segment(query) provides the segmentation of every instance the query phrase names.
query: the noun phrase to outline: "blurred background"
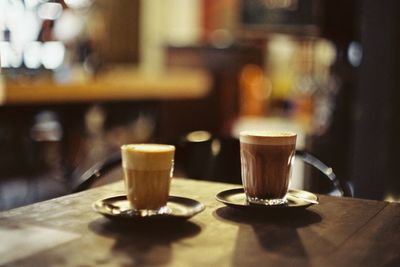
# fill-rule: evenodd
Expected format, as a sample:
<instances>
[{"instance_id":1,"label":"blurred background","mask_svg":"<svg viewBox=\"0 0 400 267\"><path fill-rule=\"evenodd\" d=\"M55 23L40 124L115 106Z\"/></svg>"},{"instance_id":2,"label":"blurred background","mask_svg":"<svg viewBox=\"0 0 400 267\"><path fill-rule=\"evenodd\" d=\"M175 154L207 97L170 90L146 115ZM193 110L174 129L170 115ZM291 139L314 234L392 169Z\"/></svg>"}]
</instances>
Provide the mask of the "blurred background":
<instances>
[{"instance_id":1,"label":"blurred background","mask_svg":"<svg viewBox=\"0 0 400 267\"><path fill-rule=\"evenodd\" d=\"M0 75L0 209L6 209L64 194L71 186L71 181L80 176L93 164L118 151L121 144L132 142L153 142L178 143L188 132L196 142L209 133L222 138L235 138L242 129L279 129L296 131L299 136L297 149L306 149L333 168L339 179L351 183L356 197L394 201L400 200L400 178L397 170L399 145L400 109L399 85L400 9L397 0L219 0L63 0L57 1L35 0L0 0L0 57L2 70ZM312 181L313 171L298 167L294 187L316 189L326 186L321 182ZM178 168L175 173L184 176L188 174Z\"/></svg>"}]
</instances>

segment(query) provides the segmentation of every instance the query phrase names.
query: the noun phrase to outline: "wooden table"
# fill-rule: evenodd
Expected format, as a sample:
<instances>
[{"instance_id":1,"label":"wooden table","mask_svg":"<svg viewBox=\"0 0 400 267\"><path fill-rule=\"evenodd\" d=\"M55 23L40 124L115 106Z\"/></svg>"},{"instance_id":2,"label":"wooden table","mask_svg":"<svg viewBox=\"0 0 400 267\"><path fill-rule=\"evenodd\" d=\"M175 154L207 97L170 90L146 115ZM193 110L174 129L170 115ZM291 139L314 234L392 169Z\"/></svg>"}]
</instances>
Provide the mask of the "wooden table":
<instances>
[{"instance_id":1,"label":"wooden table","mask_svg":"<svg viewBox=\"0 0 400 267\"><path fill-rule=\"evenodd\" d=\"M214 197L217 192L234 187L234 185L173 178L172 194L197 199L205 204L206 209L188 221L181 224L152 227L147 225L129 226L112 223L92 210L91 205L96 199L124 193L122 182L0 213L0 237L3 233L0 248L0 262L8 266L364 266L400 266L400 204L356 199L320 196L320 204L312 206L302 212L291 213L251 215L228 208L216 201ZM11 253L5 253L10 246L15 246ZM10 233L24 232L18 235Z\"/></svg>"},{"instance_id":2,"label":"wooden table","mask_svg":"<svg viewBox=\"0 0 400 267\"><path fill-rule=\"evenodd\" d=\"M212 80L209 73L203 70L171 68L161 73L152 75L128 66L126 67L115 67L93 78L87 78L80 80L75 80L64 83L58 83L44 79L38 79L34 81L30 81L6 82L4 88L0 87L0 105L43 104L55 104L110 101L131 100L139 101L144 100L159 100L196 99L205 97L210 93Z\"/></svg>"}]
</instances>

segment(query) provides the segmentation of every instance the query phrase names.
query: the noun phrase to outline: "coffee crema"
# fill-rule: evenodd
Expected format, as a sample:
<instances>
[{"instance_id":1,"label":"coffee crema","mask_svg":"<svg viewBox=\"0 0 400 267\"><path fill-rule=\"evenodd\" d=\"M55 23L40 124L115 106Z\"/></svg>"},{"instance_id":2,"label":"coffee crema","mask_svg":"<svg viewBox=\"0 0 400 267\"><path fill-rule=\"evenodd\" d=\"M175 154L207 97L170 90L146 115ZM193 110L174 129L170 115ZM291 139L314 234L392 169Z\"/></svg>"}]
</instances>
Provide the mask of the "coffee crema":
<instances>
[{"instance_id":1,"label":"coffee crema","mask_svg":"<svg viewBox=\"0 0 400 267\"><path fill-rule=\"evenodd\" d=\"M130 144L121 146L122 160L122 164L124 168L138 170L163 170L171 168L171 162L173 162L174 158L175 147L171 145L157 144Z\"/></svg>"},{"instance_id":2,"label":"coffee crema","mask_svg":"<svg viewBox=\"0 0 400 267\"><path fill-rule=\"evenodd\" d=\"M240 133L240 141L244 143L254 144L267 145L283 145L296 144L296 139L297 135L294 133L279 131L244 131Z\"/></svg>"},{"instance_id":3,"label":"coffee crema","mask_svg":"<svg viewBox=\"0 0 400 267\"><path fill-rule=\"evenodd\" d=\"M296 134L284 132L246 131L240 134L240 143L242 171L242 178L244 189L249 200L260 201L269 204L268 200L277 200L271 204L283 202L289 186L291 171L292 160L295 152L296 138Z\"/></svg>"}]
</instances>

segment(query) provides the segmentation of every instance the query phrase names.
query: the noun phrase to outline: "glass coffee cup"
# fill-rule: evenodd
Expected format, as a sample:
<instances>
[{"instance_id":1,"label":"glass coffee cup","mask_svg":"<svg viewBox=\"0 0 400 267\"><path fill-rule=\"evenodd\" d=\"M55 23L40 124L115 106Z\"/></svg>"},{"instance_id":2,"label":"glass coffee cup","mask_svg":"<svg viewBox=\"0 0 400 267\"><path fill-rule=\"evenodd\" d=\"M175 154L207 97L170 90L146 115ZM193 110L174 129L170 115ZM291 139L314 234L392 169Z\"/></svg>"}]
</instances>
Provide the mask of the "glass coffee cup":
<instances>
[{"instance_id":1,"label":"glass coffee cup","mask_svg":"<svg viewBox=\"0 0 400 267\"><path fill-rule=\"evenodd\" d=\"M288 191L295 152L296 140L296 133L275 131L244 131L240 133L240 144L241 166L242 181L247 200L251 204L274 205L281 205L287 203L286 195Z\"/></svg>"},{"instance_id":2,"label":"glass coffee cup","mask_svg":"<svg viewBox=\"0 0 400 267\"><path fill-rule=\"evenodd\" d=\"M171 145L157 144L128 144L121 146L122 162L127 197L133 212L143 216L147 216L164 213L168 212L167 203L169 195L170 185L173 172L175 147Z\"/></svg>"}]
</instances>

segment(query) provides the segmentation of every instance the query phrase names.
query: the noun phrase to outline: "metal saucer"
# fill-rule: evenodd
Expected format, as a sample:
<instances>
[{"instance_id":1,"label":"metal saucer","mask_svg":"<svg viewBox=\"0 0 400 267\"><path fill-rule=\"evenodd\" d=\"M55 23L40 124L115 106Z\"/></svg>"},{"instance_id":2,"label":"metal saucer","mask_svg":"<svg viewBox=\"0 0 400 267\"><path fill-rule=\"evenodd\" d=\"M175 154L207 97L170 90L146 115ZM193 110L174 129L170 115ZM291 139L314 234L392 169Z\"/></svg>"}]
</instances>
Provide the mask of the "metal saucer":
<instances>
[{"instance_id":1,"label":"metal saucer","mask_svg":"<svg viewBox=\"0 0 400 267\"><path fill-rule=\"evenodd\" d=\"M243 188L238 188L234 189L231 189L220 192L216 195L216 199L221 202L230 207L239 209L250 210L256 210L287 209L303 209L315 204L319 204L318 201L318 197L314 194L307 191L295 189L289 189L287 195L286 194L287 203L280 205L272 205L250 204L247 200Z\"/></svg>"},{"instance_id":2,"label":"metal saucer","mask_svg":"<svg viewBox=\"0 0 400 267\"><path fill-rule=\"evenodd\" d=\"M144 216L138 213L132 212L128 201L126 195L121 195L102 199L101 199L93 203L92 207L97 212L112 220L125 221L146 221L175 220L183 221L188 219L204 210L204 205L197 201L189 198L174 196L169 196L166 212L161 214L149 215Z\"/></svg>"}]
</instances>

